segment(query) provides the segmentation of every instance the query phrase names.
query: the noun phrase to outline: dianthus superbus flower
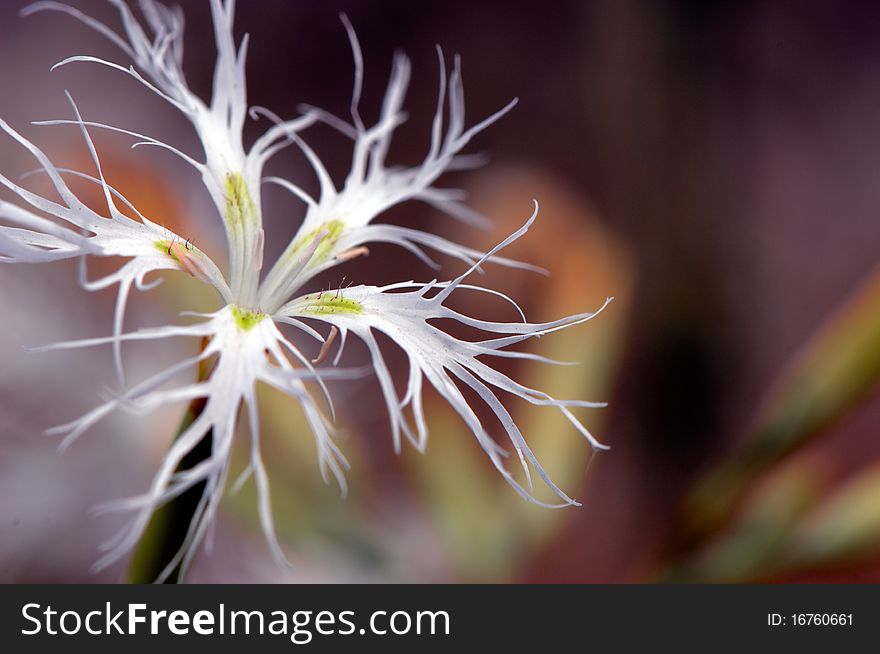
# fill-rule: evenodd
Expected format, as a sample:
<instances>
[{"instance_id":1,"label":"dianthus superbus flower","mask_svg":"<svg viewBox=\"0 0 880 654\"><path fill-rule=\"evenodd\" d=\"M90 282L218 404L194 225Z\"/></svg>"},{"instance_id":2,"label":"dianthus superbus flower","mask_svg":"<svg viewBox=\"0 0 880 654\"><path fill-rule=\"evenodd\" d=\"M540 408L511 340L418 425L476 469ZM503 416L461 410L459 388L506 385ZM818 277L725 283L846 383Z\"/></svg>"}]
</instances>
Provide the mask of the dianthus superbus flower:
<instances>
[{"instance_id":1,"label":"dianthus superbus flower","mask_svg":"<svg viewBox=\"0 0 880 654\"><path fill-rule=\"evenodd\" d=\"M598 312L578 314L550 322L496 322L463 315L446 305L452 293L473 292L511 298L473 283L472 274L486 264L534 268L500 255L502 249L525 234L538 214L537 202L526 224L485 254L425 231L374 222L388 207L418 199L470 224L486 220L463 204L460 192L435 185L443 172L475 166L479 160L461 153L474 136L513 108L515 101L469 128L465 123L461 66L457 57L449 75L440 49L440 83L429 148L420 164L409 168L385 163L392 137L405 118L402 107L411 72L407 57L396 55L378 122L368 126L358 111L364 70L359 45L347 19L343 17L356 63L350 122L309 106L291 120L246 103L245 66L248 36L236 44L233 34L233 0L211 0L217 56L209 103L189 89L183 73L183 18L181 13L151 0L140 0L140 18L121 0L110 0L118 11L122 29L118 31L67 5L41 1L23 10L25 14L48 10L69 14L114 43L123 53L119 63L90 56L73 56L57 64L105 65L133 78L181 112L192 124L204 151L196 156L130 128L84 120L70 94L71 118L38 123L78 128L95 167L88 172L59 168L35 145L3 120L0 126L10 142L28 151L59 197L43 197L1 173L0 180L17 201L0 201L0 261L34 263L86 257L123 257L121 268L99 280L81 279L88 291L116 285L118 297L110 336L35 347L40 350L112 346L119 380L125 390L74 421L52 429L68 445L113 410L146 413L168 405L202 400L202 408L169 448L149 488L142 495L108 504L108 508L130 511L133 517L96 564L100 569L128 553L140 539L154 510L199 483L206 486L181 548L159 579L176 567L186 568L211 524L228 481L231 449L239 411L246 410L251 445L249 466L240 481L251 474L257 486L261 524L276 559L286 560L274 532L267 474L260 453L255 387L260 381L287 393L299 403L313 433L324 479L334 478L344 494L346 459L333 440L332 403L324 380L353 377L359 372L337 368L347 338L354 336L366 345L388 414L395 449L405 440L423 451L429 434L421 400L425 386L433 387L455 410L503 477L527 500L550 507L578 504L550 480L498 395L499 389L533 404L558 409L594 448L602 448L571 410L602 404L558 399L521 384L491 366L494 358L517 358L557 363L510 346L590 320ZM195 169L212 199L227 238L227 262L223 268L190 241L143 216L106 179L89 130L110 130L171 152ZM463 270L449 281L402 282L381 287L362 285L303 295L302 290L316 274L363 253L372 242L397 244L437 268L429 253L438 252L462 261ZM158 271L183 271L215 289L220 307L212 314L191 315L179 324L123 331L124 310L132 288L147 290L156 283L146 277ZM265 262L261 184L279 184L305 203L305 216L297 232L275 263ZM193 356L126 388L121 347L128 341L157 341L170 338L192 338ZM353 140L352 168L342 184L337 186L302 133L315 122L325 122ZM293 144L303 152L318 177L320 194L313 198L292 180L263 176L264 164L280 150ZM526 474L523 484L505 466L506 449L492 438L462 389L467 388L498 418ZM405 353L409 369L403 394L398 392L375 335L383 332ZM98 213L81 201L67 185L70 178L85 179L101 188L106 212ZM442 317L488 334L480 341L454 337L435 322ZM247 148L241 135L248 116L269 118L271 126ZM211 438L210 456L191 468L181 468L182 459L204 438ZM531 493L532 472L559 498L555 505L542 502ZM184 372L211 363L210 372L183 386L170 384ZM318 359L306 356L294 336L321 342ZM123 215L120 205L129 209L137 219Z\"/></svg>"}]
</instances>

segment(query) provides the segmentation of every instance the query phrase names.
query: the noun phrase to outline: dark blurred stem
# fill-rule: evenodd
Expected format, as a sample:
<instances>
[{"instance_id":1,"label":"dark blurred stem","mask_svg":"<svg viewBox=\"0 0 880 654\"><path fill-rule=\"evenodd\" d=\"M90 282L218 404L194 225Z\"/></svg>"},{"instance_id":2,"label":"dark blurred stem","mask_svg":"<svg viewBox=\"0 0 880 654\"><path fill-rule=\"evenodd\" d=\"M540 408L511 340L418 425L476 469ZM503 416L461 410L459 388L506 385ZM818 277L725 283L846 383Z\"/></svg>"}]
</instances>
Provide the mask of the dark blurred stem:
<instances>
[{"instance_id":1,"label":"dark blurred stem","mask_svg":"<svg viewBox=\"0 0 880 654\"><path fill-rule=\"evenodd\" d=\"M201 482L169 501L154 513L134 553L129 570L128 582L138 584L153 583L172 561L181 549L193 519L206 488L206 482ZM209 430L205 435L181 461L176 472L190 469L211 457L213 431ZM205 399L199 398L190 403L175 437L179 438L204 410L206 403ZM175 584L183 581L183 572L178 564L163 583ZM213 365L207 361L200 363L198 378L203 382L210 376ZM207 341L203 341L202 348L207 347Z\"/></svg>"}]
</instances>

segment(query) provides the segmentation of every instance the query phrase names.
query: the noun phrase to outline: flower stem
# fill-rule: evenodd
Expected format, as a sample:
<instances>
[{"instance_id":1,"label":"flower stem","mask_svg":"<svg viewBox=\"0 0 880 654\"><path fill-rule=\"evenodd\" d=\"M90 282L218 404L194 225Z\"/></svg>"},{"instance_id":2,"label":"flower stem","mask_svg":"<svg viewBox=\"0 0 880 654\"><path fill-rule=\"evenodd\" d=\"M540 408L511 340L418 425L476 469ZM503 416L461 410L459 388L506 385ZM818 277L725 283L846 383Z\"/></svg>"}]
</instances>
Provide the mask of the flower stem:
<instances>
[{"instance_id":1,"label":"flower stem","mask_svg":"<svg viewBox=\"0 0 880 654\"><path fill-rule=\"evenodd\" d=\"M134 552L128 572L128 582L138 584L153 583L165 570L182 548L192 521L206 489L206 481L195 485L171 500L154 512ZM176 472L190 469L211 457L213 446L213 430L209 430L205 435L180 462ZM190 403L174 438L179 438L204 410L206 403L205 398L197 398ZM185 572L178 563L163 583L181 583ZM198 376L199 381L208 380L214 365L205 360L200 366ZM207 338L202 345L203 351L207 344Z\"/></svg>"}]
</instances>

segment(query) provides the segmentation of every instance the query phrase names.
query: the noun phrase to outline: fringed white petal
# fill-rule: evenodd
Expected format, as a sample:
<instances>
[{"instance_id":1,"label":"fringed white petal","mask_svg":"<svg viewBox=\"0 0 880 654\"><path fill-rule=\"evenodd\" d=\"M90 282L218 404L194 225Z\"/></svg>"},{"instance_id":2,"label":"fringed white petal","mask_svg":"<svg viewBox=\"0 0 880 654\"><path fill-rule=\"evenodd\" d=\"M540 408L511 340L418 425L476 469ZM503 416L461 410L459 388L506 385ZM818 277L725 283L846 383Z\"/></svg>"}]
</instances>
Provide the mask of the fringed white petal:
<instances>
[{"instance_id":1,"label":"fringed white petal","mask_svg":"<svg viewBox=\"0 0 880 654\"><path fill-rule=\"evenodd\" d=\"M228 305L203 322L192 325L157 328L112 337L55 344L40 349L72 348L116 343L123 340L145 340L179 336L207 338L207 345L198 356L178 363L138 384L123 394L111 398L77 420L54 428L51 433L65 436L61 446L66 448L89 428L116 409L139 415L154 411L172 404L205 398L205 408L176 440L164 458L148 492L140 496L104 505L105 510L135 511L134 517L96 565L100 569L124 556L139 540L153 512L163 504L201 481L207 484L204 503L197 511L183 547L165 573L170 573L179 563L186 567L214 517L226 484L231 447L240 406L246 406L249 418L251 445L250 467L257 485L261 523L272 550L279 562L285 561L275 534L270 507L268 482L259 449L259 428L255 395L256 383L264 382L288 394L299 402L315 436L319 464L325 479L334 476L343 494L347 491L344 474L349 464L334 442L332 428L306 387L308 381L317 381L325 391L321 377L347 378L359 373L339 370L315 372L308 362L281 333L269 316L247 313ZM212 440L211 457L190 470L175 472L184 456L209 433ZM167 389L163 387L188 370L192 376L197 365L216 356L215 367L207 380ZM290 354L301 364L307 368L294 368Z\"/></svg>"},{"instance_id":2,"label":"fringed white petal","mask_svg":"<svg viewBox=\"0 0 880 654\"><path fill-rule=\"evenodd\" d=\"M286 562L273 525L268 476L260 452L256 383L266 383L297 399L313 432L322 476L335 478L344 495L347 462L333 440L333 427L305 385L315 381L334 415L326 377L355 377L358 372L317 367L340 338L333 366L339 362L349 331L365 342L386 404L396 449L405 438L423 452L429 437L422 399L425 378L458 413L500 473L523 496L546 507L578 504L550 480L496 392L501 390L535 405L556 407L595 448L602 448L571 410L602 404L555 398L519 383L484 362L491 357L524 359L551 364L561 363L510 346L590 320L596 313L578 314L547 323L528 323L517 304L501 292L464 282L486 262L546 272L497 253L526 232L534 219L486 254L428 233L404 227L372 224L381 213L402 201L421 200L473 225L485 224L485 218L466 206L463 192L435 185L443 173L483 165L484 155L461 154L473 137L513 108L515 101L468 129L465 124L461 63L456 56L450 74L439 47L440 79L428 150L419 166L388 166L386 160L395 131L408 118L402 107L412 71L408 58L396 55L378 122L368 127L359 108L365 76L361 48L348 18L341 17L351 45L355 68L349 122L310 106L296 119L286 121L267 109L246 106L245 70L248 36L236 43L233 33L234 0L210 0L216 56L210 101L193 94L183 74L183 13L151 0L139 0L139 18L124 0L111 0L122 26L116 30L71 7L52 0L37 2L21 12L56 11L71 16L115 44L128 60L120 63L92 56L71 56L56 66L89 62L127 75L182 112L192 123L204 149L204 161L138 131L84 120L71 97L74 119L43 121L38 124L78 126L95 169L87 172L57 168L39 148L0 119L0 130L31 153L59 199L45 197L0 174L0 184L17 196L19 205L0 200L0 263L35 263L79 257L81 282L89 291L118 285L112 332L108 337L65 342L33 349L48 350L110 345L122 385L122 343L184 336L203 339L202 351L123 391L104 393L105 402L77 420L50 430L63 436L62 449L116 409L139 415L171 405L204 399L204 406L167 451L148 491L103 508L133 512L133 520L105 548L98 569L116 561L135 546L155 509L197 484L206 484L181 548L158 578L163 581L178 566L186 570L200 544L207 541L227 481L231 448L240 409L246 407L251 441L250 461L235 488L252 476L257 487L259 519L276 560ZM165 148L196 169L222 217L228 243L229 269L225 278L213 261L189 242L142 216L106 179L88 129L106 129L135 138L136 144ZM434 266L429 252L452 257L470 266L465 274L447 282L403 282L382 287L363 286L309 295L288 301L314 274L367 252L366 243L394 243ZM132 287L145 291L160 282L146 277L160 270L182 270L216 289L225 307L191 325L161 327L123 333L125 307ZM307 205L304 222L288 247L260 284L264 247L260 184L276 182ZM351 170L339 189L318 155L299 134L319 120L353 139ZM292 143L298 146L316 173L321 193L314 198L293 181L262 177L266 161ZM496 322L469 317L444 305L456 290L488 294L512 303L522 321ZM467 386L501 423L526 474L523 484L505 467L506 450L491 437L461 389ZM374 332L384 332L405 352L410 366L405 391L399 395ZM107 216L92 210L72 192L65 179L73 175L96 185L103 195ZM322 342L319 358L310 361L277 327L283 322ZM89 281L85 263L87 255L127 258L115 272ZM468 341L453 337L434 323L445 318L489 334L481 340ZM246 152L241 136L246 116L267 118L271 124ZM180 462L202 439L211 438L211 457L179 472ZM550 505L532 495L532 472L563 502ZM177 378L210 363L208 378L175 385ZM326 339L305 320L317 319L333 326ZM117 201L135 213L136 220L120 212Z\"/></svg>"},{"instance_id":3,"label":"fringed white petal","mask_svg":"<svg viewBox=\"0 0 880 654\"><path fill-rule=\"evenodd\" d=\"M351 106L353 126L320 110L308 109L309 114L354 137L354 145L351 169L341 190L337 189L317 154L297 134L291 137L303 151L318 177L321 193L317 201L303 194L295 184L274 179L303 200L308 206L302 225L285 252L268 274L260 289L259 302L271 310L287 300L283 289L290 286L294 278L293 263L296 254L317 230L328 229L326 244L307 268L298 272L297 284L301 285L319 271L335 265L339 257L352 248L371 241L391 242L402 246L429 262L421 247L425 246L465 260L476 255L474 251L441 238L402 228L370 229L369 224L383 212L395 205L408 200L424 200L467 222L485 224L485 220L461 204L458 192L452 189L438 189L432 185L445 172L463 165L459 154L475 135L506 114L515 104L516 100L469 129L465 128L463 90L460 61L456 56L452 72L447 83L446 65L439 47L440 81L437 106L432 124L430 148L420 165L408 168L386 165L386 158L395 129L407 119L402 107L410 77L410 61L402 54L396 55L378 123L369 128L364 125L358 107L363 81L363 60L358 42L349 21L343 15L343 21L349 36L355 63L355 80ZM444 111L449 113L448 125L444 126ZM465 165L472 165L474 161L466 158Z\"/></svg>"},{"instance_id":4,"label":"fringed white petal","mask_svg":"<svg viewBox=\"0 0 880 654\"><path fill-rule=\"evenodd\" d=\"M128 134L140 140L134 145L149 145L168 149L198 170L223 220L228 242L230 266L228 277L230 290L238 303L247 306L255 304L262 260L262 219L260 189L263 166L278 150L294 141L295 134L317 120L316 116L308 115L287 121L277 120L247 153L243 147L242 134L248 112L245 79L247 35L237 47L233 35L234 2L230 0L210 0L217 55L210 104L204 101L190 90L183 72L183 16L178 8L170 9L153 0L141 0L139 4L145 25L135 15L124 0L114 0L124 31L120 33L72 8L58 2L38 2L25 9L25 14L48 10L63 12L81 21L117 45L132 62L129 66L92 56L74 56L61 61L55 67L75 63L91 63L111 68L130 76L183 113L193 124L204 150L205 162L201 163L173 146L131 130L100 123L88 125ZM55 120L40 124L65 124L69 122Z\"/></svg>"},{"instance_id":5,"label":"fringed white petal","mask_svg":"<svg viewBox=\"0 0 880 654\"><path fill-rule=\"evenodd\" d=\"M524 226L473 264L464 274L449 282L420 284L406 283L384 287L358 286L320 297L316 294L302 297L286 305L277 313L290 317L317 319L335 325L343 336L351 331L367 345L389 414L395 448L399 451L403 435L420 450L425 450L427 430L421 402L422 381L425 377L464 420L495 466L517 491L531 501L544 505L530 491L532 470L566 504L578 504L554 484L538 461L513 419L496 394L498 389L536 405L555 407L584 435L593 449L605 449L570 411L571 407L596 407L605 405L577 400L558 400L545 393L519 383L485 363L480 357L507 357L526 358L548 363L558 363L536 355L505 350L509 345L591 320L610 300L596 312L576 315L545 323L489 321L468 317L443 305L454 290L467 289L498 294L483 288L464 284L464 280L501 249L526 233L537 215L537 204L535 212ZM528 489L519 483L504 466L502 449L492 439L458 388L454 379L470 387L494 414L503 427L519 457L526 475ZM397 392L373 330L384 333L407 354L409 365L408 384L402 398ZM453 337L432 321L449 319L485 332L504 335L495 339L468 341ZM411 427L405 413L408 405L417 427Z\"/></svg>"},{"instance_id":6,"label":"fringed white petal","mask_svg":"<svg viewBox=\"0 0 880 654\"><path fill-rule=\"evenodd\" d=\"M75 117L95 168L96 175L61 169L55 166L42 150L0 119L0 128L32 154L41 166L37 171L47 175L63 204L47 199L0 175L0 182L32 208L28 209L0 201L0 220L19 227L0 225L0 262L41 262L72 258L83 255L124 257L131 259L115 272L95 282L82 281L88 290L96 290L118 284L118 294L113 323L115 336L121 334L126 303L132 286L146 290L145 276L154 271L182 270L213 286L226 301L231 300L231 293L220 271L209 257L175 234L144 218L124 196L106 182L99 158L88 130L73 99L68 95ZM84 178L98 185L102 191L109 218L96 213L81 201L63 179L68 173ZM119 340L114 346L114 357L120 386L124 385L124 373ZM116 205L117 198L134 211L140 220L135 220L122 213ZM67 224L58 224L35 211L55 217Z\"/></svg>"}]
</instances>

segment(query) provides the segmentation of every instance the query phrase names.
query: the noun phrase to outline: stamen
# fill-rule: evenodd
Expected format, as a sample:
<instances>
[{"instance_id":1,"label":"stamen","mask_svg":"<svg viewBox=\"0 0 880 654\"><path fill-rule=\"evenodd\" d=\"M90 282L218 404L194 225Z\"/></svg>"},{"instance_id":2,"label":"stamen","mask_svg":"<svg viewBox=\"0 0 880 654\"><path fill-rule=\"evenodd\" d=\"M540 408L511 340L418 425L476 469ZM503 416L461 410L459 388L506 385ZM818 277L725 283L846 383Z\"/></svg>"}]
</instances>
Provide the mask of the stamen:
<instances>
[{"instance_id":1,"label":"stamen","mask_svg":"<svg viewBox=\"0 0 880 654\"><path fill-rule=\"evenodd\" d=\"M335 259L340 262L347 261L362 256L369 256L370 252L366 246L357 246L341 252L335 256Z\"/></svg>"},{"instance_id":2,"label":"stamen","mask_svg":"<svg viewBox=\"0 0 880 654\"><path fill-rule=\"evenodd\" d=\"M207 283L211 283L211 279L207 272L198 260L191 254L193 247L188 241L183 246L178 240L172 240L168 248L168 254L171 256L180 264L181 268L195 278Z\"/></svg>"},{"instance_id":3,"label":"stamen","mask_svg":"<svg viewBox=\"0 0 880 654\"><path fill-rule=\"evenodd\" d=\"M320 364L325 360L329 352L331 346L338 334L338 330L336 326L331 326L331 330L327 338L322 345L318 355L315 359L311 359L313 364Z\"/></svg>"}]
</instances>

